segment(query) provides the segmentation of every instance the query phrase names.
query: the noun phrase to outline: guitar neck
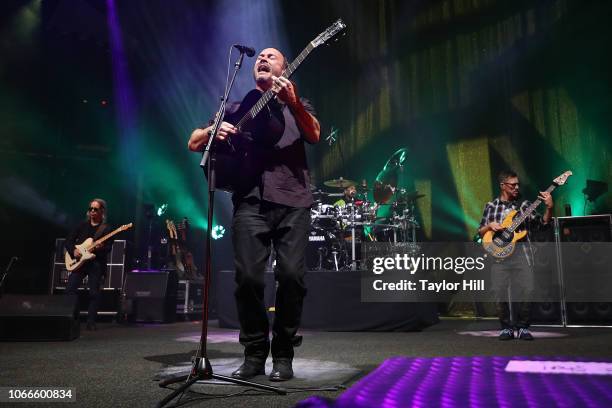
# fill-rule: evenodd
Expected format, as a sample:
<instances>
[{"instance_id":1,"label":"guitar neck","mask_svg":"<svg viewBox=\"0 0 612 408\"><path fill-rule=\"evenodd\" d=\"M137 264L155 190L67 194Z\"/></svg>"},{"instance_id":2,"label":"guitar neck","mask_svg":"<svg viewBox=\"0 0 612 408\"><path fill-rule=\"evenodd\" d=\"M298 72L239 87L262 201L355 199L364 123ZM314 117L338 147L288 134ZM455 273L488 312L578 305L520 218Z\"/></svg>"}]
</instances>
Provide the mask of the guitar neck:
<instances>
[{"instance_id":1,"label":"guitar neck","mask_svg":"<svg viewBox=\"0 0 612 408\"><path fill-rule=\"evenodd\" d=\"M530 216L533 211L541 204L542 200L538 198L518 217L514 218L512 225L508 229L509 232L513 232L524 222L526 218ZM557 187L555 184L551 184L545 191L550 193Z\"/></svg>"},{"instance_id":2,"label":"guitar neck","mask_svg":"<svg viewBox=\"0 0 612 408\"><path fill-rule=\"evenodd\" d=\"M108 239L120 232L123 228L124 227L120 227L105 235L92 243L89 248L92 248L103 243L104 242Z\"/></svg>"},{"instance_id":3,"label":"guitar neck","mask_svg":"<svg viewBox=\"0 0 612 408\"><path fill-rule=\"evenodd\" d=\"M258 102L254 104L252 108L242 117L236 125L239 130L250 120L254 118L270 101L275 95L270 89L262 95ZM288 79L308 56L314 48L311 42L307 47L305 47L295 60L290 64L282 75L284 77Z\"/></svg>"}]
</instances>

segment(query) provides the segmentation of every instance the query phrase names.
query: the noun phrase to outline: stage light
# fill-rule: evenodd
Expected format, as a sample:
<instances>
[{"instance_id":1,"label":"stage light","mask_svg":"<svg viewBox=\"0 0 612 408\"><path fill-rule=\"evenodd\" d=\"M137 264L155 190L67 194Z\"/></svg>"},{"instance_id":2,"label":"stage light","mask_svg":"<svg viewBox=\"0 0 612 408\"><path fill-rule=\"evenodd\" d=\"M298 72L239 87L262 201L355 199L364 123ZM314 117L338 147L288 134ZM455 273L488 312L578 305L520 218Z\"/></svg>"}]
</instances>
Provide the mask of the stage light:
<instances>
[{"instance_id":1,"label":"stage light","mask_svg":"<svg viewBox=\"0 0 612 408\"><path fill-rule=\"evenodd\" d=\"M167 211L168 205L166 202L158 207L156 212L157 216L161 216L162 215Z\"/></svg>"},{"instance_id":2,"label":"stage light","mask_svg":"<svg viewBox=\"0 0 612 408\"><path fill-rule=\"evenodd\" d=\"M216 225L213 227L212 234L212 238L215 240L221 239L224 236L225 232L225 228L221 225Z\"/></svg>"}]
</instances>

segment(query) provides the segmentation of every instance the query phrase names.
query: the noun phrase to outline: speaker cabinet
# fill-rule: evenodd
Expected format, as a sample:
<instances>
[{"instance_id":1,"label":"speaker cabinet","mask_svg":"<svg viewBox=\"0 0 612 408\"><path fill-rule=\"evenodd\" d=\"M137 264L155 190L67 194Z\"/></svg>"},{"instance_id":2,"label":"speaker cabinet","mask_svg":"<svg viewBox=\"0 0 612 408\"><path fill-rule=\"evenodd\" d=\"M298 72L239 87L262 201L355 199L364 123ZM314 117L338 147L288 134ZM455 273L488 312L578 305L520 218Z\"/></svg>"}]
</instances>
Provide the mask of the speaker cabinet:
<instances>
[{"instance_id":1,"label":"speaker cabinet","mask_svg":"<svg viewBox=\"0 0 612 408\"><path fill-rule=\"evenodd\" d=\"M76 295L5 295L0 300L0 340L5 341L69 341L78 338L80 334L80 323L78 319L78 310L77 306L78 300Z\"/></svg>"},{"instance_id":2,"label":"speaker cabinet","mask_svg":"<svg viewBox=\"0 0 612 408\"><path fill-rule=\"evenodd\" d=\"M176 313L178 281L177 276L175 271L134 271L127 274L124 291L126 300L124 307L124 311L127 315L128 321L143 322L147 322L170 323L176 321Z\"/></svg>"},{"instance_id":3,"label":"speaker cabinet","mask_svg":"<svg viewBox=\"0 0 612 408\"><path fill-rule=\"evenodd\" d=\"M576 217L560 217L556 219L558 231L560 253L559 254L560 266L563 276L564 295L567 320L567 325L612 325L612 290L612 254L610 250L612 239L612 216L608 214Z\"/></svg>"},{"instance_id":4,"label":"speaker cabinet","mask_svg":"<svg viewBox=\"0 0 612 408\"><path fill-rule=\"evenodd\" d=\"M557 254L555 242L554 228L545 228L542 230L534 231L531 237L534 265L533 264L534 283L538 293L538 301L532 303L531 314L531 322L534 324L547 324L562 325L562 307L560 299L561 286L557 262Z\"/></svg>"}]
</instances>

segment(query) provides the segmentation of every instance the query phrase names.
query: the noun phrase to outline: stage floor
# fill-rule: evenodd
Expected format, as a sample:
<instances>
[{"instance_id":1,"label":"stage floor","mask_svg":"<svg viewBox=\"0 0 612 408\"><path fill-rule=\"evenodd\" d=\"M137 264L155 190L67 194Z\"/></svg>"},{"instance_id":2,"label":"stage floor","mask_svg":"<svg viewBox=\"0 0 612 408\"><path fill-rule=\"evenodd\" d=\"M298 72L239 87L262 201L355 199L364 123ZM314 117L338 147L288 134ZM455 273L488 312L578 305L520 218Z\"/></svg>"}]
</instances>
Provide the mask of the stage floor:
<instances>
[{"instance_id":1,"label":"stage floor","mask_svg":"<svg viewBox=\"0 0 612 408\"><path fill-rule=\"evenodd\" d=\"M83 331L80 338L71 342L38 342L0 343L0 387L46 386L51 387L75 387L77 403L71 406L104 407L150 407L169 394L170 390L159 388L154 379L165 371L188 362L199 341L200 322L183 322L174 324L125 326L109 323L100 323L96 332ZM374 370L386 360L398 356L409 357L496 356L500 357L561 356L592 361L612 359L612 328L574 328L534 327L536 340L532 342L517 341L501 342L493 336L497 328L495 320L443 320L438 324L419 332L326 332L304 331L304 344L296 350L296 358L304 372L296 371L297 379L281 384L286 387L305 388L311 386L339 385L344 380L347 387ZM312 395L335 399L345 390L320 392L296 390L286 396L271 395L260 392L193 403L187 406L242 407L290 407ZM214 321L210 330L209 357L215 362L231 365L241 357L242 349L237 340L237 331L215 328ZM218 394L238 392L241 388L212 385L198 385L197 391ZM312 367L321 370L322 381L311 380ZM255 379L268 384L266 376ZM334 376L333 370L342 371L342 375ZM219 366L219 372L232 368ZM205 397L190 393L189 397ZM46 406L37 402L31 406ZM23 407L31 404L14 404Z\"/></svg>"}]
</instances>

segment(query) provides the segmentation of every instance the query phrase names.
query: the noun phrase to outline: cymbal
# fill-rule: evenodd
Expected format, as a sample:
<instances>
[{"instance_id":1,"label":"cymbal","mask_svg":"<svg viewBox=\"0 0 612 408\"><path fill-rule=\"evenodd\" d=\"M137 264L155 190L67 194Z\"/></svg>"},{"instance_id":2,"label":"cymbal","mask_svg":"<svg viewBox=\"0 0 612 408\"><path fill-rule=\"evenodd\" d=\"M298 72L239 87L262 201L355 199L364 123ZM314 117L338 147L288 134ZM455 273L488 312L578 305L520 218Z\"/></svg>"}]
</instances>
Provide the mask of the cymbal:
<instances>
[{"instance_id":1,"label":"cymbal","mask_svg":"<svg viewBox=\"0 0 612 408\"><path fill-rule=\"evenodd\" d=\"M324 185L328 187L345 188L357 185L357 182L339 177L341 178L328 180L324 182Z\"/></svg>"},{"instance_id":2,"label":"cymbal","mask_svg":"<svg viewBox=\"0 0 612 408\"><path fill-rule=\"evenodd\" d=\"M403 187L397 184L401 183L402 175L404 172L404 168L407 163L408 155L408 148L400 148L389 158L381 171L377 174L376 180L381 183L393 187Z\"/></svg>"}]
</instances>

